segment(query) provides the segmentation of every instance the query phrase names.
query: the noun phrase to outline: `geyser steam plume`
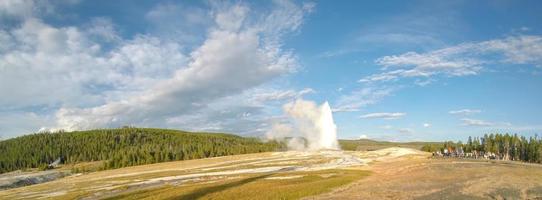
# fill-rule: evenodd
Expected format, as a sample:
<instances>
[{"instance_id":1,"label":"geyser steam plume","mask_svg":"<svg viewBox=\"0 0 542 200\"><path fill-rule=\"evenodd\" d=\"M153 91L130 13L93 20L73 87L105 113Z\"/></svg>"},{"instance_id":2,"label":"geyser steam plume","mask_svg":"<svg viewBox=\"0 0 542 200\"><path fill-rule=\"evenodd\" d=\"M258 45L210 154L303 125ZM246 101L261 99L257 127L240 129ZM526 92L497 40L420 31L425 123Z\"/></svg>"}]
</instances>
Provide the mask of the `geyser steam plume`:
<instances>
[{"instance_id":1,"label":"geyser steam plume","mask_svg":"<svg viewBox=\"0 0 542 200\"><path fill-rule=\"evenodd\" d=\"M328 102L318 106L315 102L298 99L293 102L288 103L283 106L283 109L288 118L288 123L275 124L271 130L266 134L268 139L279 139L290 138L288 141L288 149L301 150L340 149L337 140L336 126L333 120L332 112Z\"/></svg>"}]
</instances>

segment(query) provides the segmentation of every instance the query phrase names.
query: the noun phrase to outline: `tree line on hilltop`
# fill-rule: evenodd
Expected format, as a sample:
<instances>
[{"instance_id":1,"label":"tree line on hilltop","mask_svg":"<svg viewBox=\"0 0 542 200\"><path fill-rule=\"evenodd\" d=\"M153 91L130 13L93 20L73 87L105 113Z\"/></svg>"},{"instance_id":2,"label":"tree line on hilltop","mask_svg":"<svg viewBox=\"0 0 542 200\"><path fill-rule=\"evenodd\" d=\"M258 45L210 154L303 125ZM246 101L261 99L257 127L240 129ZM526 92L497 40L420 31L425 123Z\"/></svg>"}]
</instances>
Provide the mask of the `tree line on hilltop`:
<instances>
[{"instance_id":1,"label":"tree line on hilltop","mask_svg":"<svg viewBox=\"0 0 542 200\"><path fill-rule=\"evenodd\" d=\"M126 128L68 132L38 133L0 141L0 173L29 168L45 168L54 161L60 159L62 164L73 164L81 162L104 161L101 169L108 169L161 162L203 158L250 153L273 151L284 149L284 144L272 141L263 143L260 139L242 137L234 135L217 133L193 133L174 130L160 129L134 128Z\"/></svg>"},{"instance_id":2,"label":"tree line on hilltop","mask_svg":"<svg viewBox=\"0 0 542 200\"><path fill-rule=\"evenodd\" d=\"M466 143L460 141L456 142L448 141L441 144L432 144L423 146L421 150L432 152L443 151L449 149L454 151L459 148L466 153L490 153L496 157L497 159L521 161L535 163L542 163L542 138L538 137L537 135L529 137L507 134L486 134L482 137L469 137Z\"/></svg>"}]
</instances>

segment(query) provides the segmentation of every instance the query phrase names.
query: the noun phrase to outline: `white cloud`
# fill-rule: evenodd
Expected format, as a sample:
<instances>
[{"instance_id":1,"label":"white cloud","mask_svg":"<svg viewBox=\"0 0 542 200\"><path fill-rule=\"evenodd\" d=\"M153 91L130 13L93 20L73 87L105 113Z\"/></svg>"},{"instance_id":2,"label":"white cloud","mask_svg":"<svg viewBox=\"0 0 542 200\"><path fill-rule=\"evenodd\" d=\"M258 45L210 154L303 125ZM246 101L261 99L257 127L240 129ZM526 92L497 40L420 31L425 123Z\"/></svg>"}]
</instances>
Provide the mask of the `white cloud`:
<instances>
[{"instance_id":1,"label":"white cloud","mask_svg":"<svg viewBox=\"0 0 542 200\"><path fill-rule=\"evenodd\" d=\"M427 123L424 123L423 126L425 128L431 127L431 124Z\"/></svg>"},{"instance_id":2,"label":"white cloud","mask_svg":"<svg viewBox=\"0 0 542 200\"><path fill-rule=\"evenodd\" d=\"M500 40L492 40L482 43L476 48L480 48L482 52L496 53L500 53L504 54L504 61L508 63L523 64L529 64L542 65L542 36L521 35L523 36L510 37Z\"/></svg>"},{"instance_id":3,"label":"white cloud","mask_svg":"<svg viewBox=\"0 0 542 200\"><path fill-rule=\"evenodd\" d=\"M449 111L449 114L458 115L467 115L476 114L481 112L481 110L475 109L463 109L459 110L455 110Z\"/></svg>"},{"instance_id":4,"label":"white cloud","mask_svg":"<svg viewBox=\"0 0 542 200\"><path fill-rule=\"evenodd\" d=\"M117 126L125 124L151 125L156 123L165 117L185 114L196 109L200 109L220 98L240 93L250 88L260 85L290 71L298 65L290 52L283 52L274 42L272 46L260 42L267 40L259 35L269 34L261 31L267 29L254 29L248 24L244 23L248 15L249 8L239 4L234 4L232 9L220 10L215 15L217 27L210 31L209 35L202 45L192 52L187 66L182 68L176 68L171 78L162 80L140 93L133 94L131 98L114 101L99 106L88 108L63 108L57 112L58 126L65 129L84 129L107 126ZM274 31L278 31L282 33L285 28L296 30L292 27L286 27L282 22L280 27L275 27ZM139 64L139 59L134 62Z\"/></svg>"},{"instance_id":5,"label":"white cloud","mask_svg":"<svg viewBox=\"0 0 542 200\"><path fill-rule=\"evenodd\" d=\"M275 90L267 92L257 93L252 96L252 98L256 101L261 102L277 100L285 100L299 98L307 94L314 93L315 91L311 88L306 88L304 89L299 91L291 90Z\"/></svg>"},{"instance_id":6,"label":"white cloud","mask_svg":"<svg viewBox=\"0 0 542 200\"><path fill-rule=\"evenodd\" d=\"M364 134L360 135L358 139L368 139L368 136Z\"/></svg>"},{"instance_id":7,"label":"white cloud","mask_svg":"<svg viewBox=\"0 0 542 200\"><path fill-rule=\"evenodd\" d=\"M219 11L215 16L215 21L219 28L220 29L228 31L237 32L241 28L244 23L242 22L246 19L249 9L248 7L238 4L232 6L228 6L226 9L230 10L228 11Z\"/></svg>"},{"instance_id":8,"label":"white cloud","mask_svg":"<svg viewBox=\"0 0 542 200\"><path fill-rule=\"evenodd\" d=\"M385 126L381 126L380 128L388 130L393 128L393 126L389 125L383 125Z\"/></svg>"},{"instance_id":9,"label":"white cloud","mask_svg":"<svg viewBox=\"0 0 542 200\"><path fill-rule=\"evenodd\" d=\"M390 95L394 89L392 88L385 88L367 87L362 89L353 91L349 94L340 96L337 101L337 102L333 108L333 112L349 112L358 111L362 108L368 105L374 104L378 102L383 98Z\"/></svg>"},{"instance_id":10,"label":"white cloud","mask_svg":"<svg viewBox=\"0 0 542 200\"><path fill-rule=\"evenodd\" d=\"M283 123L283 116L276 116L281 107L284 103L293 101L312 91L309 87L298 91L292 90L284 90L267 88L269 84L264 84L266 85L247 90L240 94L224 97L212 102L201 108L187 113L183 113L167 119L167 126L174 128L182 127L184 129L210 131L215 131L219 130L242 134L263 134L272 128L271 124Z\"/></svg>"},{"instance_id":11,"label":"white cloud","mask_svg":"<svg viewBox=\"0 0 542 200\"><path fill-rule=\"evenodd\" d=\"M2 0L0 3L0 22L5 19L10 19L23 20L27 18L39 17L43 15L54 15L56 11L56 6L60 4L65 6L66 5L73 5L79 3L79 0L24 0ZM0 23L0 28L2 25Z\"/></svg>"},{"instance_id":12,"label":"white cloud","mask_svg":"<svg viewBox=\"0 0 542 200\"><path fill-rule=\"evenodd\" d=\"M18 28L6 32L14 45L0 53L0 92L4 94L11 94L0 99L0 106L14 108L44 104L57 104L61 102L92 102L96 101L95 95L83 92L82 83L89 82L107 84L111 77L106 74L114 74L114 69L110 69L104 66L105 60L94 59L99 46L84 39L83 33L74 27L54 28L36 19L29 19Z\"/></svg>"},{"instance_id":13,"label":"white cloud","mask_svg":"<svg viewBox=\"0 0 542 200\"><path fill-rule=\"evenodd\" d=\"M480 42L466 43L424 53L410 52L398 55L385 56L377 59L376 64L380 65L385 72L371 75L360 79L360 82L368 82L391 81L401 78L424 77L430 77L438 75L453 76L460 76L475 75L481 72L485 65L497 63L520 64L527 64L542 65L542 36L536 36L522 35L520 36L512 36L502 39L498 39ZM484 56L491 56L491 60L485 58Z\"/></svg>"},{"instance_id":14,"label":"white cloud","mask_svg":"<svg viewBox=\"0 0 542 200\"><path fill-rule=\"evenodd\" d=\"M52 122L49 116L42 116L33 112L18 111L14 112L0 112L0 139L5 139L17 136L20 133L24 133L37 132L41 127L45 126L52 125Z\"/></svg>"},{"instance_id":15,"label":"white cloud","mask_svg":"<svg viewBox=\"0 0 542 200\"><path fill-rule=\"evenodd\" d=\"M388 120L399 119L405 116L407 114L405 113L368 113L370 114L366 114L359 117L361 118L368 119L384 119Z\"/></svg>"},{"instance_id":16,"label":"white cloud","mask_svg":"<svg viewBox=\"0 0 542 200\"><path fill-rule=\"evenodd\" d=\"M516 125L509 123L505 123L502 123L496 127L498 130L502 130L504 132L519 132L525 134L527 133L536 134L540 133L542 130L542 125Z\"/></svg>"},{"instance_id":17,"label":"white cloud","mask_svg":"<svg viewBox=\"0 0 542 200\"><path fill-rule=\"evenodd\" d=\"M177 43L171 43L165 42L155 37L140 35L129 41L124 42L124 44L111 53L110 61L114 66L122 71L129 71L131 75L139 78L158 79L169 78L173 76L174 72L187 63L188 58L181 53L181 46Z\"/></svg>"},{"instance_id":18,"label":"white cloud","mask_svg":"<svg viewBox=\"0 0 542 200\"><path fill-rule=\"evenodd\" d=\"M5 17L29 17L33 15L36 10L37 6L35 5L37 2L33 0L2 0L4 1L0 1L0 17L4 16Z\"/></svg>"},{"instance_id":19,"label":"white cloud","mask_svg":"<svg viewBox=\"0 0 542 200\"><path fill-rule=\"evenodd\" d=\"M85 31L89 36L93 36L98 38L107 42L120 42L122 39L119 35L111 19L103 17L99 17L92 19Z\"/></svg>"},{"instance_id":20,"label":"white cloud","mask_svg":"<svg viewBox=\"0 0 542 200\"><path fill-rule=\"evenodd\" d=\"M153 36L160 33L137 34L131 38L123 38L119 35L113 22L106 18L95 18L80 27L72 26L52 26L34 16L23 17L19 26L0 30L0 93L9 94L0 98L0 107L9 110L21 110L47 107L45 126L68 129L84 129L102 127L115 127L123 125L154 126L178 126L175 128L202 128L209 130L214 128L227 131L230 123L237 131L264 131L266 118L261 115L270 109L262 104L266 101L281 101L314 92L309 88L300 91L286 90L262 97L259 101L247 97L245 92L284 75L295 71L298 65L292 51L282 49L282 39L288 32L297 31L308 8L281 0L268 12L254 12L242 4L233 4L220 8L207 12L216 21L208 24L185 15L196 24L203 26L215 25L205 28L206 38L188 53L182 41ZM156 20L161 17L151 11L147 16L147 20ZM267 17L278 13L288 14L280 19ZM244 125L231 122L236 117L242 117ZM0 10L6 7L7 3L3 1ZM228 105L237 100L236 106ZM241 97L248 100L239 103ZM270 24L279 25L274 28Z\"/></svg>"},{"instance_id":21,"label":"white cloud","mask_svg":"<svg viewBox=\"0 0 542 200\"><path fill-rule=\"evenodd\" d=\"M430 35L417 33L395 33L391 32L385 33L380 32L378 33L369 33L360 35L355 41L363 44L378 45L386 44L393 45L439 45L443 43L443 42L439 40L435 37Z\"/></svg>"},{"instance_id":22,"label":"white cloud","mask_svg":"<svg viewBox=\"0 0 542 200\"><path fill-rule=\"evenodd\" d=\"M148 23L149 32L159 37L180 42L188 46L195 46L205 40L205 34L201 34L206 32L210 25L214 23L213 15L203 8L185 5L180 2L168 2L164 3L159 3L145 14L145 19Z\"/></svg>"},{"instance_id":23,"label":"white cloud","mask_svg":"<svg viewBox=\"0 0 542 200\"><path fill-rule=\"evenodd\" d=\"M424 87L422 86L426 86L430 84L435 81L434 79L430 79L422 80L419 79L414 82L415 84Z\"/></svg>"},{"instance_id":24,"label":"white cloud","mask_svg":"<svg viewBox=\"0 0 542 200\"><path fill-rule=\"evenodd\" d=\"M414 130L413 130L409 128L402 128L397 130L399 131L399 132L403 134L410 134L414 133Z\"/></svg>"},{"instance_id":25,"label":"white cloud","mask_svg":"<svg viewBox=\"0 0 542 200\"><path fill-rule=\"evenodd\" d=\"M280 46L282 42L281 42L280 38L284 36L285 34L298 31L300 26L304 23L304 17L309 13L314 11L315 4L311 2L305 2L300 6L291 1L285 0L276 0L274 2L277 9L273 9L269 14L264 17L263 21L258 21L254 22L256 28L260 29L264 35L263 41L266 45L275 47Z\"/></svg>"},{"instance_id":26,"label":"white cloud","mask_svg":"<svg viewBox=\"0 0 542 200\"><path fill-rule=\"evenodd\" d=\"M10 48L0 52L0 93L11 93L0 100L0 106L16 109L31 106L52 106L56 105L73 106L84 106L100 104L111 99L115 99L128 93L146 89L151 85L164 78L169 77L173 70L186 65L187 59L180 51L180 46L175 43L167 43L151 36L139 35L133 39L120 42L118 46L110 51L103 52L101 43L91 38L94 33L71 26L57 28L44 23L40 20L32 18L25 21L20 27L4 32L13 44Z\"/></svg>"},{"instance_id":27,"label":"white cloud","mask_svg":"<svg viewBox=\"0 0 542 200\"><path fill-rule=\"evenodd\" d=\"M165 118L166 124L157 124L161 127L180 128L196 131L221 131L232 132L238 134L262 134L270 128L269 121L273 120L269 112L267 112L267 106L258 105L259 101L254 103L247 99L245 99L246 95L239 95L224 97L210 103L201 108L191 110Z\"/></svg>"},{"instance_id":28,"label":"white cloud","mask_svg":"<svg viewBox=\"0 0 542 200\"><path fill-rule=\"evenodd\" d=\"M491 131L504 132L521 132L524 134L528 132L535 133L540 130L540 126L532 125L527 125L521 126L515 125L509 122L488 121L484 120L467 118L464 118L460 120L463 122L461 125L466 126L479 127L483 127L487 130Z\"/></svg>"},{"instance_id":29,"label":"white cloud","mask_svg":"<svg viewBox=\"0 0 542 200\"><path fill-rule=\"evenodd\" d=\"M463 125L466 126L491 126L495 125L495 123L489 122L482 120L476 119L464 118L460 120L464 121L463 122Z\"/></svg>"}]
</instances>

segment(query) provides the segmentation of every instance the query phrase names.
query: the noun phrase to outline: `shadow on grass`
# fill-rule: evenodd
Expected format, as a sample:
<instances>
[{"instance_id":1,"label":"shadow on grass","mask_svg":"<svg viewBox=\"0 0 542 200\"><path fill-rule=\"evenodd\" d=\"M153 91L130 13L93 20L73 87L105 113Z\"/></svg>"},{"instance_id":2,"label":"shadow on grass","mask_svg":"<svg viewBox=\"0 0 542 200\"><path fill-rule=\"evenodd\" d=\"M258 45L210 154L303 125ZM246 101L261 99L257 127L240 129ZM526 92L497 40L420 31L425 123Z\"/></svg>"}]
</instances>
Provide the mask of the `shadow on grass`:
<instances>
[{"instance_id":1,"label":"shadow on grass","mask_svg":"<svg viewBox=\"0 0 542 200\"><path fill-rule=\"evenodd\" d=\"M272 175L273 174L267 174L259 176L258 176L245 179L238 181L225 184L198 189L188 194L173 198L173 199L180 200L191 200L200 198L208 194L209 194L222 191L249 183L261 179L265 178Z\"/></svg>"}]
</instances>

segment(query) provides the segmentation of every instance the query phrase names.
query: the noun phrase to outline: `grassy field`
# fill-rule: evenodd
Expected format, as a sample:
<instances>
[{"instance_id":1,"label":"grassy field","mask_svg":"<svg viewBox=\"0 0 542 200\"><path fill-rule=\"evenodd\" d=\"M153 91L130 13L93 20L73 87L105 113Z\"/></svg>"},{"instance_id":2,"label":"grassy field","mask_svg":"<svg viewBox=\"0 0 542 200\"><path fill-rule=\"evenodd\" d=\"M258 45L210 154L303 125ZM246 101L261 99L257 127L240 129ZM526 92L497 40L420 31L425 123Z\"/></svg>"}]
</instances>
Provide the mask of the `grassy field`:
<instances>
[{"instance_id":1,"label":"grassy field","mask_svg":"<svg viewBox=\"0 0 542 200\"><path fill-rule=\"evenodd\" d=\"M0 199L80 199L84 198L95 199L443 199L531 199L542 198L542 165L513 162L488 161L461 159L432 159L429 153L411 149L394 147L370 151L271 152L182 161L176 161L79 174L45 183L0 191Z\"/></svg>"},{"instance_id":2,"label":"grassy field","mask_svg":"<svg viewBox=\"0 0 542 200\"><path fill-rule=\"evenodd\" d=\"M367 166L368 161L359 158L359 152L327 151L320 152L282 152L250 154L184 161L179 161L129 167L81 174L49 182L18 188L0 191L0 196L9 199L36 199L40 198L57 199L78 199L82 198L103 199L267 199L297 199L329 192L334 188L343 186L368 176L371 173L359 167Z\"/></svg>"},{"instance_id":3,"label":"grassy field","mask_svg":"<svg viewBox=\"0 0 542 200\"><path fill-rule=\"evenodd\" d=\"M302 197L315 195L331 191L332 189L352 182L369 175L369 171L355 170L324 170L315 172L301 172L278 174L257 174L223 182L217 182L198 185L184 186L174 186L170 185L154 189L128 193L109 198L110 200L125 199L184 199L188 200L195 199L291 199L298 199ZM289 178L300 176L302 178ZM267 179L269 178L279 178L277 179Z\"/></svg>"},{"instance_id":4,"label":"grassy field","mask_svg":"<svg viewBox=\"0 0 542 200\"><path fill-rule=\"evenodd\" d=\"M542 199L542 165L517 162L508 162L473 160L451 159L410 158L391 162L382 162L374 163L369 170L373 172L371 176L355 183L338 189L333 192L320 196L315 199Z\"/></svg>"},{"instance_id":5,"label":"grassy field","mask_svg":"<svg viewBox=\"0 0 542 200\"><path fill-rule=\"evenodd\" d=\"M403 142L405 143L398 142L378 141L366 139L360 139L358 140L339 140L340 145L343 150L358 151L370 151L387 148L391 147L395 147L410 148L420 150L424 145L431 144L442 144L438 142Z\"/></svg>"}]
</instances>

